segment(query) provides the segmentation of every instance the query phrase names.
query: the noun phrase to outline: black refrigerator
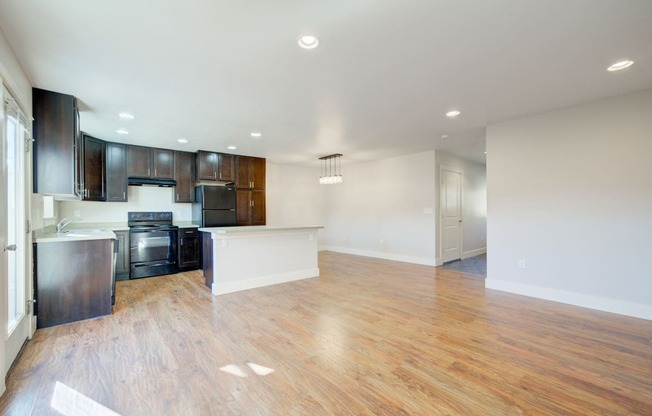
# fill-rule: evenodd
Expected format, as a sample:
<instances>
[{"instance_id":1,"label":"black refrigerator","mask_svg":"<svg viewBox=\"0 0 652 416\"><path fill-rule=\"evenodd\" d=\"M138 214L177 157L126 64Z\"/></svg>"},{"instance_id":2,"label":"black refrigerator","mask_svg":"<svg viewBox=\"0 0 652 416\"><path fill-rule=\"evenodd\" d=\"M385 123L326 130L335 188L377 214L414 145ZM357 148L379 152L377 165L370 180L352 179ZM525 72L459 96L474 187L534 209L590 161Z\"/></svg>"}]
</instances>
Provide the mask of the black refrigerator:
<instances>
[{"instance_id":1,"label":"black refrigerator","mask_svg":"<svg viewBox=\"0 0 652 416\"><path fill-rule=\"evenodd\" d=\"M234 185L221 186L201 185L195 188L195 202L193 204L193 223L200 225L202 227L211 227L236 226L236 190Z\"/></svg>"}]
</instances>

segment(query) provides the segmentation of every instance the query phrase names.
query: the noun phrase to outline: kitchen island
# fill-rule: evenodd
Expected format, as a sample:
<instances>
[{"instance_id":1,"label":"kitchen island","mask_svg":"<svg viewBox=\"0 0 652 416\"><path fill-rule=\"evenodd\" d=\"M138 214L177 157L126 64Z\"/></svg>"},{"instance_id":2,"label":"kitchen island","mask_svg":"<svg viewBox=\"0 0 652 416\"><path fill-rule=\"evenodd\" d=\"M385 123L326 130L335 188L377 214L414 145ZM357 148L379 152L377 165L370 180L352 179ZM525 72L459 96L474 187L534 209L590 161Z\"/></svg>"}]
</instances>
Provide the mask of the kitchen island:
<instances>
[{"instance_id":1,"label":"kitchen island","mask_svg":"<svg viewBox=\"0 0 652 416\"><path fill-rule=\"evenodd\" d=\"M271 226L247 226L245 227L228 227L198 228L202 232L203 258L203 268L206 284L214 295L219 295L260 287L319 276L317 257L317 232L323 226L291 226L287 227Z\"/></svg>"}]
</instances>

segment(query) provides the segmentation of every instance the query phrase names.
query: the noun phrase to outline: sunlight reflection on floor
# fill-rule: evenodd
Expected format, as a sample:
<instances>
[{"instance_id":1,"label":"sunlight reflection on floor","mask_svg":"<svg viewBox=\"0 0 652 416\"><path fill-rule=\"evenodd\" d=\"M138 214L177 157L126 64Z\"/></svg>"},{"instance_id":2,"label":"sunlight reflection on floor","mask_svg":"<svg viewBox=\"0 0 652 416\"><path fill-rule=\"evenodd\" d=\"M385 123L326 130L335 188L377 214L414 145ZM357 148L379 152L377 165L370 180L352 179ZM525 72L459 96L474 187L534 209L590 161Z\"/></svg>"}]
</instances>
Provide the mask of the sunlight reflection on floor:
<instances>
[{"instance_id":1,"label":"sunlight reflection on floor","mask_svg":"<svg viewBox=\"0 0 652 416\"><path fill-rule=\"evenodd\" d=\"M53 396L50 405L54 409L65 416L120 416L119 414L93 400L70 387L56 380Z\"/></svg>"}]
</instances>

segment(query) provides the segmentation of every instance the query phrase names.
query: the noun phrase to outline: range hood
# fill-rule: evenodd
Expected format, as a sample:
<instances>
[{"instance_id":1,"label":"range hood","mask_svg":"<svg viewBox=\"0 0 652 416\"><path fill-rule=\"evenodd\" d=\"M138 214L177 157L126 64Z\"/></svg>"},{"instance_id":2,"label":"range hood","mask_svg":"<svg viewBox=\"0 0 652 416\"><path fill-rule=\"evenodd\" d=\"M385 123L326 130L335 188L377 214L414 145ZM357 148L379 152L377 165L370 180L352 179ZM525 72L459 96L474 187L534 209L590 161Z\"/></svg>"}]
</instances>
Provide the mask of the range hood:
<instances>
[{"instance_id":1,"label":"range hood","mask_svg":"<svg viewBox=\"0 0 652 416\"><path fill-rule=\"evenodd\" d=\"M128 186L145 186L168 187L172 187L176 186L176 181L173 179L164 179L148 178L128 177Z\"/></svg>"}]
</instances>

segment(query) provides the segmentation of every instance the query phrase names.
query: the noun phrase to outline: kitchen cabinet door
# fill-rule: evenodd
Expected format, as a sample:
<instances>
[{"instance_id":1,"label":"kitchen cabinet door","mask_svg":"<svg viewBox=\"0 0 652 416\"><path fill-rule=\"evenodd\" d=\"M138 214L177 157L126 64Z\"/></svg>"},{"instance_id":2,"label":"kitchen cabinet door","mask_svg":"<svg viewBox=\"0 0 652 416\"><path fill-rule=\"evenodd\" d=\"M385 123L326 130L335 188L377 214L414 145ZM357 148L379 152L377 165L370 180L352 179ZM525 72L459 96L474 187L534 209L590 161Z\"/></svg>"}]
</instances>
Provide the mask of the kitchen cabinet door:
<instances>
[{"instance_id":1,"label":"kitchen cabinet door","mask_svg":"<svg viewBox=\"0 0 652 416\"><path fill-rule=\"evenodd\" d=\"M127 162L126 145L119 143L106 143L106 201L111 202L127 202Z\"/></svg>"},{"instance_id":2,"label":"kitchen cabinet door","mask_svg":"<svg viewBox=\"0 0 652 416\"><path fill-rule=\"evenodd\" d=\"M250 165L250 176L252 184L251 188L256 189L265 189L266 173L266 159L262 158L251 158Z\"/></svg>"},{"instance_id":3,"label":"kitchen cabinet door","mask_svg":"<svg viewBox=\"0 0 652 416\"><path fill-rule=\"evenodd\" d=\"M84 157L83 163L84 169L84 188L83 199L90 201L106 201L106 178L105 174L106 170L106 150L104 141L85 134L83 135L84 143L83 151Z\"/></svg>"},{"instance_id":4,"label":"kitchen cabinet door","mask_svg":"<svg viewBox=\"0 0 652 416\"><path fill-rule=\"evenodd\" d=\"M195 154L187 152L175 151L174 158L175 162L174 177L176 181L174 202L179 203L189 203L194 202L194 193L193 178L195 158Z\"/></svg>"},{"instance_id":5,"label":"kitchen cabinet door","mask_svg":"<svg viewBox=\"0 0 652 416\"><path fill-rule=\"evenodd\" d=\"M204 151L198 150L196 159L197 169L197 180L217 180L218 162L218 153Z\"/></svg>"},{"instance_id":6,"label":"kitchen cabinet door","mask_svg":"<svg viewBox=\"0 0 652 416\"><path fill-rule=\"evenodd\" d=\"M227 182L231 182L235 181L235 156L230 154L224 154L220 153L218 156L218 180Z\"/></svg>"},{"instance_id":7,"label":"kitchen cabinet door","mask_svg":"<svg viewBox=\"0 0 652 416\"><path fill-rule=\"evenodd\" d=\"M141 146L127 145L127 167L128 177L134 177L149 178L151 174L151 148Z\"/></svg>"},{"instance_id":8,"label":"kitchen cabinet door","mask_svg":"<svg viewBox=\"0 0 652 416\"><path fill-rule=\"evenodd\" d=\"M264 190L248 190L238 189L236 192L236 211L237 225L241 226L256 225L266 225L266 196Z\"/></svg>"},{"instance_id":9,"label":"kitchen cabinet door","mask_svg":"<svg viewBox=\"0 0 652 416\"><path fill-rule=\"evenodd\" d=\"M116 280L128 280L130 271L130 254L129 235L129 231L122 230L120 231L114 231L117 237L118 251L116 261Z\"/></svg>"},{"instance_id":10,"label":"kitchen cabinet door","mask_svg":"<svg viewBox=\"0 0 652 416\"><path fill-rule=\"evenodd\" d=\"M164 179L174 179L174 151L166 149L153 148L151 149L152 157L152 163L151 172L153 172L153 178Z\"/></svg>"},{"instance_id":11,"label":"kitchen cabinet door","mask_svg":"<svg viewBox=\"0 0 652 416\"><path fill-rule=\"evenodd\" d=\"M83 146L79 124L79 116L76 97L40 89L34 87L32 91L33 115L33 191L35 193L54 195L69 198L80 199L83 191Z\"/></svg>"},{"instance_id":12,"label":"kitchen cabinet door","mask_svg":"<svg viewBox=\"0 0 652 416\"><path fill-rule=\"evenodd\" d=\"M236 156L236 178L235 183L237 188L244 189L265 189L266 171L266 159L246 156Z\"/></svg>"},{"instance_id":13,"label":"kitchen cabinet door","mask_svg":"<svg viewBox=\"0 0 652 416\"><path fill-rule=\"evenodd\" d=\"M251 190L236 189L236 217L237 225L251 225L250 214L251 194Z\"/></svg>"},{"instance_id":14,"label":"kitchen cabinet door","mask_svg":"<svg viewBox=\"0 0 652 416\"><path fill-rule=\"evenodd\" d=\"M253 190L251 196L252 201L251 206L251 212L250 216L251 220L251 225L266 225L266 194L264 190Z\"/></svg>"},{"instance_id":15,"label":"kitchen cabinet door","mask_svg":"<svg viewBox=\"0 0 652 416\"><path fill-rule=\"evenodd\" d=\"M251 187L250 173L251 165L251 157L245 156L236 156L236 178L235 182L236 188L243 189L250 189Z\"/></svg>"},{"instance_id":16,"label":"kitchen cabinet door","mask_svg":"<svg viewBox=\"0 0 652 416\"><path fill-rule=\"evenodd\" d=\"M183 228L179 230L179 268L183 271L194 270L199 269L201 263L200 260L201 244L199 232L197 228Z\"/></svg>"}]
</instances>

